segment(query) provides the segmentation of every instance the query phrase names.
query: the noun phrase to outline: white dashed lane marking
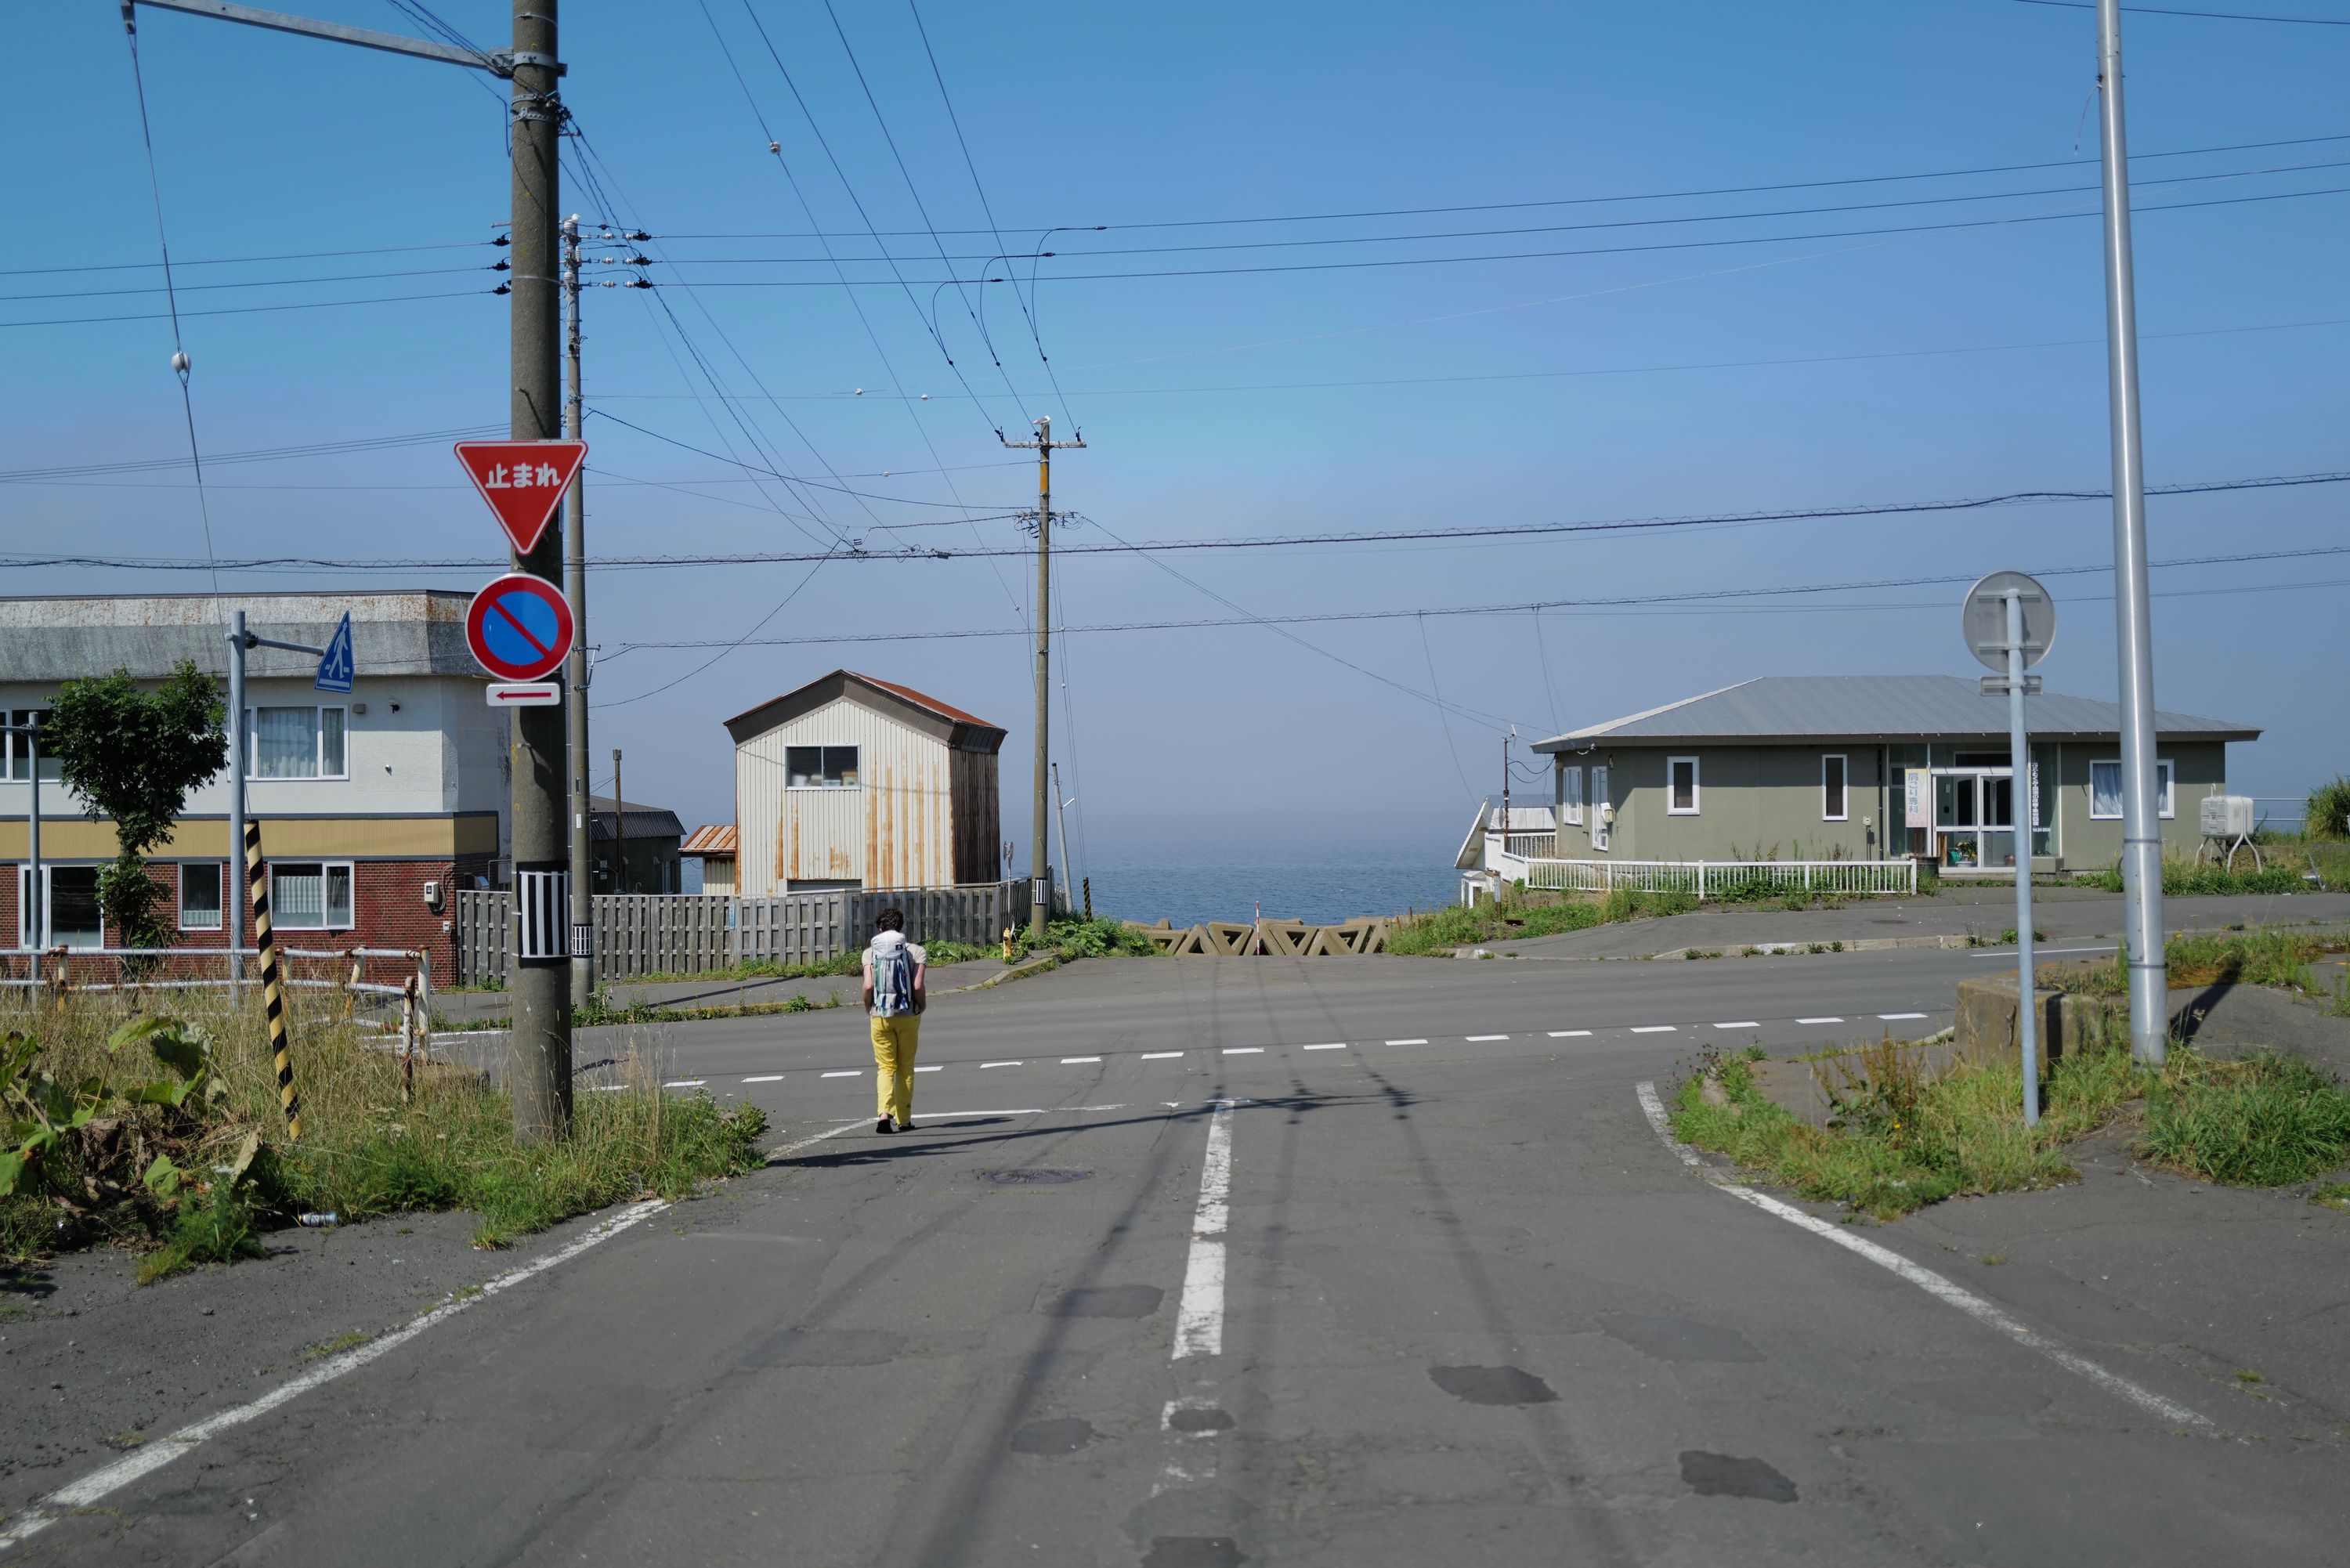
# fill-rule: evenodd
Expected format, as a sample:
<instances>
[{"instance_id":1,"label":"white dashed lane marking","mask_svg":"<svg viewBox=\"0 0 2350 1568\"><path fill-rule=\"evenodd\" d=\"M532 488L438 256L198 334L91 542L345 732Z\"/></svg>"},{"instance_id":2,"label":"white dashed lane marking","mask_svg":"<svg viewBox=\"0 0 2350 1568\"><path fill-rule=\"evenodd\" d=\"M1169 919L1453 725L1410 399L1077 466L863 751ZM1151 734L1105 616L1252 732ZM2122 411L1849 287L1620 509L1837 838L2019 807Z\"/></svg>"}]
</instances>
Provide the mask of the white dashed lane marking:
<instances>
[{"instance_id":1,"label":"white dashed lane marking","mask_svg":"<svg viewBox=\"0 0 2350 1568\"><path fill-rule=\"evenodd\" d=\"M777 1074L745 1076L742 1081L746 1084L781 1082L785 1075Z\"/></svg>"},{"instance_id":2,"label":"white dashed lane marking","mask_svg":"<svg viewBox=\"0 0 2350 1568\"><path fill-rule=\"evenodd\" d=\"M1511 1037L1506 1034L1482 1034L1464 1037L1468 1043L1484 1043L1505 1042Z\"/></svg>"},{"instance_id":3,"label":"white dashed lane marking","mask_svg":"<svg viewBox=\"0 0 2350 1568\"><path fill-rule=\"evenodd\" d=\"M1877 1015L1878 1019L1886 1021L1912 1021L1924 1019L1929 1015L1921 1012L1884 1012Z\"/></svg>"},{"instance_id":4,"label":"white dashed lane marking","mask_svg":"<svg viewBox=\"0 0 2350 1568\"><path fill-rule=\"evenodd\" d=\"M1306 1044L1303 1049L1308 1051L1318 1051L1339 1050L1347 1048L1344 1043Z\"/></svg>"},{"instance_id":5,"label":"white dashed lane marking","mask_svg":"<svg viewBox=\"0 0 2350 1568\"><path fill-rule=\"evenodd\" d=\"M1757 1021L1733 1021L1715 1023L1712 1027L1718 1030L1757 1029L1762 1026Z\"/></svg>"},{"instance_id":6,"label":"white dashed lane marking","mask_svg":"<svg viewBox=\"0 0 2350 1568\"><path fill-rule=\"evenodd\" d=\"M1795 1021L1798 1024L1808 1025L1831 1024L1842 1024L1846 1020L1840 1016L1818 1016L1814 1017L1799 1018Z\"/></svg>"},{"instance_id":7,"label":"white dashed lane marking","mask_svg":"<svg viewBox=\"0 0 2350 1568\"><path fill-rule=\"evenodd\" d=\"M1588 1029L1565 1030L1548 1032L1550 1038L1565 1038L1589 1037L1594 1032Z\"/></svg>"},{"instance_id":8,"label":"white dashed lane marking","mask_svg":"<svg viewBox=\"0 0 2350 1568\"><path fill-rule=\"evenodd\" d=\"M1099 1064L1103 1058L1097 1055L1066 1057L1060 1059L1061 1064Z\"/></svg>"},{"instance_id":9,"label":"white dashed lane marking","mask_svg":"<svg viewBox=\"0 0 2350 1568\"><path fill-rule=\"evenodd\" d=\"M860 1075L861 1069L826 1071L820 1076L828 1079Z\"/></svg>"},{"instance_id":10,"label":"white dashed lane marking","mask_svg":"<svg viewBox=\"0 0 2350 1568\"><path fill-rule=\"evenodd\" d=\"M1430 1043L1426 1038L1411 1038L1408 1039L1388 1039L1385 1043L1388 1046L1423 1045Z\"/></svg>"},{"instance_id":11,"label":"white dashed lane marking","mask_svg":"<svg viewBox=\"0 0 2350 1568\"><path fill-rule=\"evenodd\" d=\"M999 1061L983 1062L979 1064L982 1070L1001 1067L1016 1067L1025 1064L1020 1060L1004 1060Z\"/></svg>"},{"instance_id":12,"label":"white dashed lane marking","mask_svg":"<svg viewBox=\"0 0 2350 1568\"><path fill-rule=\"evenodd\" d=\"M1630 1032L1634 1033L1649 1033L1676 1032L1677 1026L1669 1024L1634 1026Z\"/></svg>"},{"instance_id":13,"label":"white dashed lane marking","mask_svg":"<svg viewBox=\"0 0 2350 1568\"><path fill-rule=\"evenodd\" d=\"M913 1069L917 1073L935 1073L943 1070L940 1065L931 1065L930 1066L918 1066Z\"/></svg>"},{"instance_id":14,"label":"white dashed lane marking","mask_svg":"<svg viewBox=\"0 0 2350 1568\"><path fill-rule=\"evenodd\" d=\"M664 1088L704 1086L706 1080L699 1078L667 1081L662 1085Z\"/></svg>"},{"instance_id":15,"label":"white dashed lane marking","mask_svg":"<svg viewBox=\"0 0 2350 1568\"><path fill-rule=\"evenodd\" d=\"M1264 1047L1228 1047L1222 1050L1223 1054L1264 1054Z\"/></svg>"},{"instance_id":16,"label":"white dashed lane marking","mask_svg":"<svg viewBox=\"0 0 2350 1568\"><path fill-rule=\"evenodd\" d=\"M1169 1051L1167 1052L1152 1052L1141 1054L1140 1060L1159 1060L1179 1058L1185 1054L1179 1051Z\"/></svg>"}]
</instances>

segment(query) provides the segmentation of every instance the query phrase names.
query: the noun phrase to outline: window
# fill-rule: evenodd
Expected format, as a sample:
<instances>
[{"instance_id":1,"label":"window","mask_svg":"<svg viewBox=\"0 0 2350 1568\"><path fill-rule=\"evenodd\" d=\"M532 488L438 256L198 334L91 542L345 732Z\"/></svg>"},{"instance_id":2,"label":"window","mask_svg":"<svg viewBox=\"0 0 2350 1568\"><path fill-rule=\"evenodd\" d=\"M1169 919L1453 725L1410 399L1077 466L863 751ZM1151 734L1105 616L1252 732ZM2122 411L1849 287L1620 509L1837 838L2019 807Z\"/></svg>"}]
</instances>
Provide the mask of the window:
<instances>
[{"instance_id":1,"label":"window","mask_svg":"<svg viewBox=\"0 0 2350 1568\"><path fill-rule=\"evenodd\" d=\"M1584 772L1579 764L1562 769L1560 788L1561 817L1565 825L1580 826L1584 822Z\"/></svg>"},{"instance_id":2,"label":"window","mask_svg":"<svg viewBox=\"0 0 2350 1568\"><path fill-rule=\"evenodd\" d=\"M32 737L14 732L13 727L9 732L0 733L0 759L5 759L5 765L0 765L0 777L21 782L30 778ZM45 722L47 710L0 710L9 726L36 726ZM46 780L57 780L62 777L60 761L53 756L43 755L40 765L41 777Z\"/></svg>"},{"instance_id":3,"label":"window","mask_svg":"<svg viewBox=\"0 0 2350 1568\"><path fill-rule=\"evenodd\" d=\"M2124 816L2122 763L2117 760L2093 761L2091 766L2091 819L2095 820L2119 820ZM2157 759L2158 815L2165 819L2175 818L2175 763L2170 759Z\"/></svg>"},{"instance_id":4,"label":"window","mask_svg":"<svg viewBox=\"0 0 2350 1568\"><path fill-rule=\"evenodd\" d=\"M858 747L827 745L823 746L791 746L786 748L786 770L790 787L857 787L860 782Z\"/></svg>"},{"instance_id":5,"label":"window","mask_svg":"<svg viewBox=\"0 0 2350 1568\"><path fill-rule=\"evenodd\" d=\"M1847 820L1846 781L1848 758L1844 754L1824 754L1822 760L1822 787L1823 820L1839 822Z\"/></svg>"},{"instance_id":6,"label":"window","mask_svg":"<svg viewBox=\"0 0 2350 1568\"><path fill-rule=\"evenodd\" d=\"M1699 759L1693 756L1669 757L1669 815L1699 815Z\"/></svg>"},{"instance_id":7,"label":"window","mask_svg":"<svg viewBox=\"0 0 2350 1568\"><path fill-rule=\"evenodd\" d=\"M341 707L304 706L258 707L249 711L248 739L249 776L255 779L342 778L346 776L345 710Z\"/></svg>"},{"instance_id":8,"label":"window","mask_svg":"<svg viewBox=\"0 0 2350 1568\"><path fill-rule=\"evenodd\" d=\"M40 936L32 931L32 867L28 865L18 866L18 919L20 945L98 949L103 947L106 931L97 893L99 867L47 864L42 868L47 888L47 932Z\"/></svg>"},{"instance_id":9,"label":"window","mask_svg":"<svg viewBox=\"0 0 2350 1568\"><path fill-rule=\"evenodd\" d=\"M270 910L274 928L285 929L346 929L353 926L353 870L350 863L274 862L270 864Z\"/></svg>"},{"instance_id":10,"label":"window","mask_svg":"<svg viewBox=\"0 0 2350 1568\"><path fill-rule=\"evenodd\" d=\"M1610 850L1612 840L1610 771L1607 765L1594 765L1591 770L1589 796L1591 845L1595 851L1605 852Z\"/></svg>"},{"instance_id":11,"label":"window","mask_svg":"<svg viewBox=\"0 0 2350 1568\"><path fill-rule=\"evenodd\" d=\"M179 867L179 929L185 930L219 930L223 924L222 864L210 862L182 862Z\"/></svg>"}]
</instances>

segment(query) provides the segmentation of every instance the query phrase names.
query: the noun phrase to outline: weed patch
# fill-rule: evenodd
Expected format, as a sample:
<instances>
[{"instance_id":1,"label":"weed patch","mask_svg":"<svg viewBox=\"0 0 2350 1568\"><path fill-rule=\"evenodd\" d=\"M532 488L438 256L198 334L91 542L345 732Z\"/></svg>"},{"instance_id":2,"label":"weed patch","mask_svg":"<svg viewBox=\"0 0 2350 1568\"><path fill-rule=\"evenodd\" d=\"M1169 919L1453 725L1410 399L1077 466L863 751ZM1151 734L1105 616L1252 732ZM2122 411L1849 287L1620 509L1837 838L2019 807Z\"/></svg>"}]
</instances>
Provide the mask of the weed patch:
<instances>
[{"instance_id":1,"label":"weed patch","mask_svg":"<svg viewBox=\"0 0 2350 1568\"><path fill-rule=\"evenodd\" d=\"M2188 1173L2228 1185L2270 1187L2309 1180L2350 1163L2350 1097L2326 1075L2299 1059L2265 1055L2241 1062L2218 1061L2176 1052L2173 1064L2147 1087L2145 1152L2151 1158Z\"/></svg>"}]
</instances>

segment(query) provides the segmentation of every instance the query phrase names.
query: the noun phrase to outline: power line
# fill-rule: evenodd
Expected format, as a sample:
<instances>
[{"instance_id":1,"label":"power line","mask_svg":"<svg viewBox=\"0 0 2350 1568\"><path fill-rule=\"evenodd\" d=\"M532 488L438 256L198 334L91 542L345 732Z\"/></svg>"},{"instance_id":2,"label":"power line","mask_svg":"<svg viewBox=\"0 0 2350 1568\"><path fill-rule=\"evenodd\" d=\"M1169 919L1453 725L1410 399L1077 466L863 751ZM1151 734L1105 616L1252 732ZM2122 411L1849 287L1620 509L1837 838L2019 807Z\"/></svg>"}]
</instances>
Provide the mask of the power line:
<instances>
[{"instance_id":1,"label":"power line","mask_svg":"<svg viewBox=\"0 0 2350 1568\"><path fill-rule=\"evenodd\" d=\"M721 462L749 469L754 466L743 463L738 459L703 449L641 425L600 408L592 408L589 411L598 417L663 442ZM971 508L960 501L944 503L877 494L770 471L774 477L811 485L816 488L838 490L845 494L900 504L935 507L969 513ZM1023 554L1019 551L1002 551L997 554Z\"/></svg>"},{"instance_id":2,"label":"power line","mask_svg":"<svg viewBox=\"0 0 2350 1568\"><path fill-rule=\"evenodd\" d=\"M279 253L239 257L178 259L173 264L176 268L252 264L280 261L337 258L494 247L495 241L470 241L291 253ZM13 276L134 270L158 270L160 263L86 264L0 270L0 276Z\"/></svg>"},{"instance_id":3,"label":"power line","mask_svg":"<svg viewBox=\"0 0 2350 1568\"><path fill-rule=\"evenodd\" d=\"M2282 16L2138 5L2125 5L2120 8L2128 14L2255 23L2332 26L2350 26L2350 20L2298 16ZM2096 7L2090 0L2013 0L2017 3L2053 8L2093 10Z\"/></svg>"},{"instance_id":4,"label":"power line","mask_svg":"<svg viewBox=\"0 0 2350 1568\"><path fill-rule=\"evenodd\" d=\"M2078 158L1914 172L1839 177L1725 187L1422 207L1089 224L1019 225L1014 232L1116 232L1148 229L1230 226L1416 216L1683 199L2027 172L2095 163ZM2278 139L2156 151L2131 151L2133 164L2158 159L2190 157L2350 140L2350 132ZM671 239L792 239L824 237L815 233L708 233L671 234ZM881 237L913 238L914 231L884 231ZM951 235L976 234L992 231L945 230Z\"/></svg>"},{"instance_id":5,"label":"power line","mask_svg":"<svg viewBox=\"0 0 2350 1568\"><path fill-rule=\"evenodd\" d=\"M1543 535L1652 531L1981 511L2014 506L2110 500L2110 492L2037 490L1970 498L1593 521L1517 524L1128 542L1095 519L1069 513L1073 519L1092 523L1116 542L1108 545L1055 545L1055 555L1139 555L1151 558L1169 553L1469 539L1493 540ZM858 552L841 556L744 552L601 558L598 569L671 569L802 563L832 559L868 561L951 560L975 555L1027 556L1024 547L975 552L925 547L895 552ZM488 564L480 557L379 559L288 556L222 563L232 569L309 567L385 572L463 568ZM2303 487L2350 481L2350 472L2322 472L2147 486L2147 495L2196 495ZM187 569L198 564L173 558L139 558L22 553L0 556L0 560L21 566L77 566L155 570ZM2273 558L2264 556L2217 559Z\"/></svg>"},{"instance_id":6,"label":"power line","mask_svg":"<svg viewBox=\"0 0 2350 1568\"><path fill-rule=\"evenodd\" d=\"M468 289L414 295L372 296L273 305L216 307L212 309L7 321L0 321L0 328L36 327L187 318L302 310L341 306L416 302L469 296L488 297L500 292L495 289Z\"/></svg>"},{"instance_id":7,"label":"power line","mask_svg":"<svg viewBox=\"0 0 2350 1568\"><path fill-rule=\"evenodd\" d=\"M1632 245L1536 250L1429 257L1401 257L1206 268L1168 268L1114 272L1056 273L1056 282L1141 280L1381 269L1641 254L1997 228L2099 216L2097 208L2069 212L2024 214L1919 224L1653 243ZM2345 193L2348 186L2166 203L2133 209L2142 214L2295 200ZM752 279L704 282L704 287L829 287L842 285L815 279ZM893 280L847 279L847 287L908 286L891 260ZM917 278L915 284L981 281Z\"/></svg>"},{"instance_id":8,"label":"power line","mask_svg":"<svg viewBox=\"0 0 2350 1568\"><path fill-rule=\"evenodd\" d=\"M215 466L246 462L286 461L321 455L338 455L484 437L507 428L503 422L495 425L481 424L390 436L369 437L213 453L209 461ZM100 473L151 471L183 466L189 459L171 457L0 471L0 482L34 482Z\"/></svg>"},{"instance_id":9,"label":"power line","mask_svg":"<svg viewBox=\"0 0 2350 1568\"><path fill-rule=\"evenodd\" d=\"M1685 214L1614 219L1599 222L1452 230L1409 234L1269 239L1039 253L1045 257L1066 261L1108 256L1170 254L1393 244L1740 222L1972 202L2095 193L2102 187L2091 184L1773 209L1756 212ZM2265 168L2132 181L2133 190L2160 185L2199 183L2343 168L2350 160L2334 159ZM689 266L806 265L816 258L786 256L682 257L675 265ZM946 264L993 262L997 254L948 254L941 248L940 259ZM861 262L888 259L877 256L846 258Z\"/></svg>"},{"instance_id":10,"label":"power line","mask_svg":"<svg viewBox=\"0 0 2350 1568\"><path fill-rule=\"evenodd\" d=\"M164 284L103 289L56 291L47 293L0 295L0 303L16 303L65 299L111 297L186 292L308 286L321 284L444 275L494 269L468 266L417 269L340 275L307 278L283 278L178 285L175 291L170 286L168 273Z\"/></svg>"}]
</instances>

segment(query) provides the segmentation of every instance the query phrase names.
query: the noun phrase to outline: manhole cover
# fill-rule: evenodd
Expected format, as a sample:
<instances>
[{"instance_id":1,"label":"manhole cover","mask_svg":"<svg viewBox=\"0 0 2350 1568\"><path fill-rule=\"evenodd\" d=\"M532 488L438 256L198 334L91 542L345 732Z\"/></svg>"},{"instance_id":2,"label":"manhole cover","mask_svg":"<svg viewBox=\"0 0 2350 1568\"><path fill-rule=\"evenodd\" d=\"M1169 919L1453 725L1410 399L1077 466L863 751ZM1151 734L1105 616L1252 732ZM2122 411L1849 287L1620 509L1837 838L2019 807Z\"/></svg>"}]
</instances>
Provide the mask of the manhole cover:
<instances>
[{"instance_id":1,"label":"manhole cover","mask_svg":"<svg viewBox=\"0 0 2350 1568\"><path fill-rule=\"evenodd\" d=\"M980 1179L991 1184L1007 1186L1051 1185L1066 1184L1085 1179L1091 1174L1083 1170L1043 1168L1015 1168L981 1172Z\"/></svg>"}]
</instances>

